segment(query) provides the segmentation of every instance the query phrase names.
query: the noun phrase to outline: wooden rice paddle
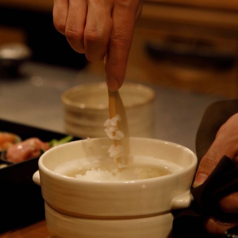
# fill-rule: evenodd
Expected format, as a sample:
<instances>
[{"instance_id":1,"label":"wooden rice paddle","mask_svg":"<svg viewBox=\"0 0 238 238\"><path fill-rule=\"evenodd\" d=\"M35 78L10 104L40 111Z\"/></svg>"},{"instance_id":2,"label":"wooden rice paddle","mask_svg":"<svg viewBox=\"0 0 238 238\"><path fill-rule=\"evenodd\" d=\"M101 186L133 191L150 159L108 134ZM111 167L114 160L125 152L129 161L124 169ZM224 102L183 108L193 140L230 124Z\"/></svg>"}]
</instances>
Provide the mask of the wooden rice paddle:
<instances>
[{"instance_id":1,"label":"wooden rice paddle","mask_svg":"<svg viewBox=\"0 0 238 238\"><path fill-rule=\"evenodd\" d=\"M109 113L110 119L111 119L117 115L118 115L122 118L121 119L120 123L117 124L117 128L124 133L124 137L121 141L115 140L114 141L114 145L117 146L122 145L125 151L124 156L124 158L118 158L117 162L122 164L126 164L128 162L129 156L129 131L126 114L124 106L122 100L120 96L119 91L112 91L108 90L109 102Z\"/></svg>"},{"instance_id":2,"label":"wooden rice paddle","mask_svg":"<svg viewBox=\"0 0 238 238\"><path fill-rule=\"evenodd\" d=\"M127 119L125 110L124 105L120 96L119 91L112 91L108 90L109 106L109 115L110 119L111 119L117 115L119 115L121 118L121 122L117 124L117 128L124 133L124 137L121 141L115 140L114 139L114 143L115 147L121 145L122 145L125 151L124 156L124 158L119 158L117 159L117 163L126 164L128 163L129 155L129 131ZM104 58L104 66L106 67L107 58L107 54Z\"/></svg>"}]
</instances>

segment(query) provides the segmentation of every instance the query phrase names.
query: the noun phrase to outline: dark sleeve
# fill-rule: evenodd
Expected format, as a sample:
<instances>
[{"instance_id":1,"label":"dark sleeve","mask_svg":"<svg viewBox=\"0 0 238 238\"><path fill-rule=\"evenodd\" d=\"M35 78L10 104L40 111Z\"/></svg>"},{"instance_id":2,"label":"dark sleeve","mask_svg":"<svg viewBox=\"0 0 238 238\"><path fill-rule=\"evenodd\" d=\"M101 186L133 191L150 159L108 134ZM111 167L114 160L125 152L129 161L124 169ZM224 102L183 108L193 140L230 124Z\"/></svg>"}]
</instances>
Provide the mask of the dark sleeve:
<instances>
[{"instance_id":1,"label":"dark sleeve","mask_svg":"<svg viewBox=\"0 0 238 238\"><path fill-rule=\"evenodd\" d=\"M217 132L222 125L223 124L233 115L238 112L238 99L236 100L231 100L219 101L212 104L207 108L203 116L196 135L196 151L199 162L201 159L205 154L211 145L215 138Z\"/></svg>"}]
</instances>

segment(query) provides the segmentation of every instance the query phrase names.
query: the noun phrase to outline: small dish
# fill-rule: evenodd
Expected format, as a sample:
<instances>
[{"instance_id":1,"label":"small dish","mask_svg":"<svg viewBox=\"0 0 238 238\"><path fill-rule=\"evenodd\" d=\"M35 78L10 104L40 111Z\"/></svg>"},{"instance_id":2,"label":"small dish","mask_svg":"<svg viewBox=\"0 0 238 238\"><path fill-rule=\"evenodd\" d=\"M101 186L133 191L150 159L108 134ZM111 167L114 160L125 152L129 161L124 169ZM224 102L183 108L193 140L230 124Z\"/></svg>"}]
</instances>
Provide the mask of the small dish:
<instances>
[{"instance_id":1,"label":"small dish","mask_svg":"<svg viewBox=\"0 0 238 238\"><path fill-rule=\"evenodd\" d=\"M44 201L41 195L41 188L32 181L32 175L38 168L38 162L39 158L40 157L15 164L9 164L9 166L0 169L0 178L1 190L0 203L2 204L0 214L1 225L0 226L0 234L16 229L20 227L24 227L44 219L45 218L44 205ZM6 120L0 119L0 132L4 131L18 135L23 140L33 137L38 137L43 141L60 140L69 135L28 125ZM6 163L0 160L0 165ZM72 140L81 139L75 137Z\"/></svg>"},{"instance_id":2,"label":"small dish","mask_svg":"<svg viewBox=\"0 0 238 238\"><path fill-rule=\"evenodd\" d=\"M21 65L21 64L27 60L31 58L32 53L29 47L26 46L28 45L17 43L13 43L9 44L6 44L1 46L0 49L0 72L4 74L3 75L13 76L16 74L17 76L18 69Z\"/></svg>"},{"instance_id":3,"label":"small dish","mask_svg":"<svg viewBox=\"0 0 238 238\"><path fill-rule=\"evenodd\" d=\"M2 169L8 167L8 164L4 163L0 163L0 169Z\"/></svg>"},{"instance_id":4,"label":"small dish","mask_svg":"<svg viewBox=\"0 0 238 238\"><path fill-rule=\"evenodd\" d=\"M72 140L74 138L73 137L69 135L67 136L60 139L61 140L55 139L50 140L52 141L47 142L43 141L39 138L35 137L26 138L25 140L21 140L19 136L15 138L16 143L15 143L11 145L5 150L1 152L0 157L0 161L1 161L8 164L15 164L23 162L29 160L37 158L43 154L46 151L55 146L66 143Z\"/></svg>"}]
</instances>

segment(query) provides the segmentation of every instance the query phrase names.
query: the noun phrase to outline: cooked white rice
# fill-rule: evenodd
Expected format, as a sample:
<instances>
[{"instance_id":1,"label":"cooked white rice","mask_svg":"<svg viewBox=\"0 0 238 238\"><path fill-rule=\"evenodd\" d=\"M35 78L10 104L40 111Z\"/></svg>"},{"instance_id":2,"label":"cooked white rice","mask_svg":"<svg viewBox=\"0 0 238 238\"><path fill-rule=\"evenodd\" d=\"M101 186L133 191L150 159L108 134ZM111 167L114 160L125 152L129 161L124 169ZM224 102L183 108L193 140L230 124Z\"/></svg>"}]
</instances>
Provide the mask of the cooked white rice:
<instances>
[{"instance_id":1,"label":"cooked white rice","mask_svg":"<svg viewBox=\"0 0 238 238\"><path fill-rule=\"evenodd\" d=\"M134 156L130 158L130 162L127 166L122 169L112 159L107 157L97 158L83 158L64 163L56 167L54 171L55 172L62 175L86 181L130 181L135 180L152 178L162 176L178 171L183 168L168 161L152 158L154 157Z\"/></svg>"},{"instance_id":2,"label":"cooked white rice","mask_svg":"<svg viewBox=\"0 0 238 238\"><path fill-rule=\"evenodd\" d=\"M99 168L95 169L87 170L85 174L84 175L78 174L76 176L77 179L88 181L128 181L135 180L152 178L161 176L161 175L158 170L155 169L157 168L130 167L126 167L125 169L119 170L110 171L108 170L103 170Z\"/></svg>"}]
</instances>

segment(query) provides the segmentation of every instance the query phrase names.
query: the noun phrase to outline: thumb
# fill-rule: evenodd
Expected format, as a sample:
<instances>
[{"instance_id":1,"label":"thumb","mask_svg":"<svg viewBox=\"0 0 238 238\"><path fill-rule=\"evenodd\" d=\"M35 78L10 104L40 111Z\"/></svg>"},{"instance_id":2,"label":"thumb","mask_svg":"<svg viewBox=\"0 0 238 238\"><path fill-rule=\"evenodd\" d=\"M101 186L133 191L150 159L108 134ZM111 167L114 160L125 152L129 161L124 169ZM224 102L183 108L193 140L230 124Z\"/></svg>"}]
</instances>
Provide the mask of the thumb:
<instances>
[{"instance_id":1,"label":"thumb","mask_svg":"<svg viewBox=\"0 0 238 238\"><path fill-rule=\"evenodd\" d=\"M222 157L222 156L226 155L226 154L223 148L219 146L215 141L211 146L207 152L201 160L196 173L193 185L193 187L196 187L204 183L207 178L212 172L219 162Z\"/></svg>"},{"instance_id":2,"label":"thumb","mask_svg":"<svg viewBox=\"0 0 238 238\"><path fill-rule=\"evenodd\" d=\"M238 113L237 113L231 117L221 126L216 135L215 139L210 147L207 152L201 160L196 174L194 182L193 187L196 187L203 183L212 172L219 162L222 157L226 156L232 159L236 158L236 162L237 161L238 151L238 122L237 124L238 117Z\"/></svg>"}]
</instances>

